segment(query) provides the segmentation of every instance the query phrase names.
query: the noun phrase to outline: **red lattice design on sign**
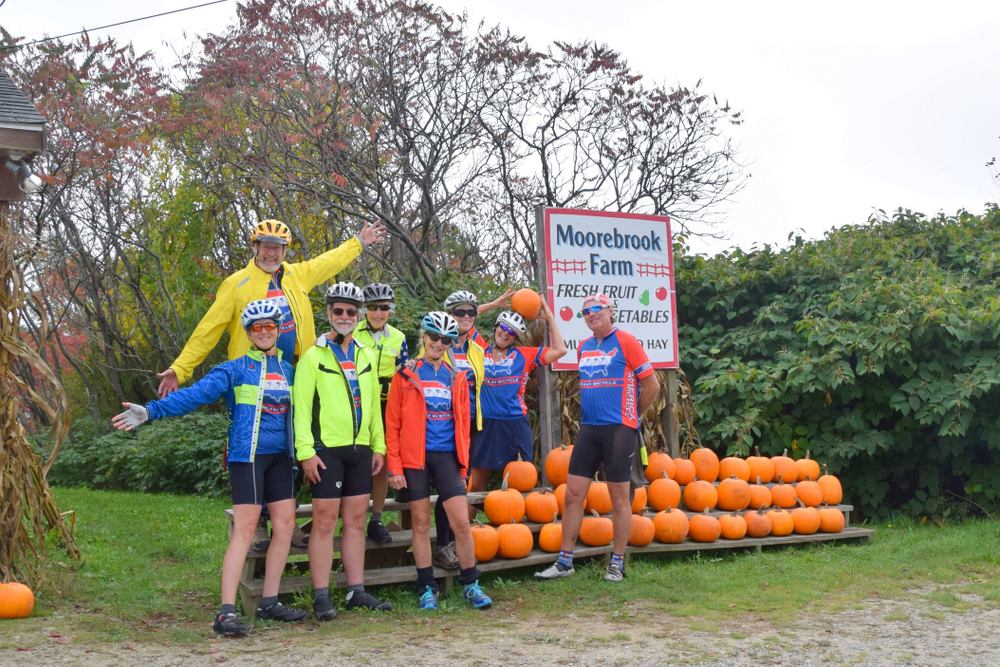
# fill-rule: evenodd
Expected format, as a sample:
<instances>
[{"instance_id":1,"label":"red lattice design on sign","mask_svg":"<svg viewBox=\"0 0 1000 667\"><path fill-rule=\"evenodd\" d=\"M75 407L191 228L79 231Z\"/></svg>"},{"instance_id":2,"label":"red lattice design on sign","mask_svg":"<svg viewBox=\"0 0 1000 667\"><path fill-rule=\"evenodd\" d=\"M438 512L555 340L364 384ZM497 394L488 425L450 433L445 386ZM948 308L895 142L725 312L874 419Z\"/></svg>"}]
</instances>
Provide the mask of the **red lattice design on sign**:
<instances>
[{"instance_id":1,"label":"red lattice design on sign","mask_svg":"<svg viewBox=\"0 0 1000 667\"><path fill-rule=\"evenodd\" d=\"M581 274L586 272L586 264L584 260L564 260L552 259L552 271L555 273L568 273Z\"/></svg>"},{"instance_id":2,"label":"red lattice design on sign","mask_svg":"<svg viewBox=\"0 0 1000 667\"><path fill-rule=\"evenodd\" d=\"M637 263L636 268L638 276L645 276L664 277L670 275L669 265L650 263Z\"/></svg>"}]
</instances>

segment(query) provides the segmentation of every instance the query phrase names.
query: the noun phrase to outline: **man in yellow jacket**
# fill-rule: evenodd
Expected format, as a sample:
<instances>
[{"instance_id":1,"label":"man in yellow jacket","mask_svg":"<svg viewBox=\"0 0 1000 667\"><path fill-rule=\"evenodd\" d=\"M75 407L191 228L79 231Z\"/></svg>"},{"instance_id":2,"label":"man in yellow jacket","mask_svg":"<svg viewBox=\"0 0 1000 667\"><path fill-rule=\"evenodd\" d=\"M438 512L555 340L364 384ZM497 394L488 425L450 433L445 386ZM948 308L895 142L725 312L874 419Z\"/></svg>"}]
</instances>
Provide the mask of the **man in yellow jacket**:
<instances>
[{"instance_id":1,"label":"man in yellow jacket","mask_svg":"<svg viewBox=\"0 0 1000 667\"><path fill-rule=\"evenodd\" d=\"M217 344L224 330L230 333L227 355L230 360L246 355L249 341L240 328L240 314L250 301L266 298L282 308L283 316L277 345L286 360L293 364L316 340L314 320L308 294L318 284L331 279L350 264L368 245L381 241L386 233L385 227L377 223L366 224L355 237L311 260L294 263L283 262L291 236L289 228L278 220L263 220L256 225L251 237L254 257L246 267L228 276L218 289L215 300L195 329L179 355L169 367L157 375L161 380L158 391L161 398L175 391L192 376L194 370Z\"/></svg>"}]
</instances>

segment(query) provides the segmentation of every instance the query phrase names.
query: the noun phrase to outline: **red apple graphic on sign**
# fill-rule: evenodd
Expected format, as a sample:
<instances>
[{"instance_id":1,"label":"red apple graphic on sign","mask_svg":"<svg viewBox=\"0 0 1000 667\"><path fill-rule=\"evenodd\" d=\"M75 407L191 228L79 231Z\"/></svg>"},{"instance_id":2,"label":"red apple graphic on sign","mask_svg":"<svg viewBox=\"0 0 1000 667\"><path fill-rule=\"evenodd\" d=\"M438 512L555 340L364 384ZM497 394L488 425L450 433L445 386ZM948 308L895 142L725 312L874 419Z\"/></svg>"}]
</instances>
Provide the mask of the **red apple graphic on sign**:
<instances>
[{"instance_id":1,"label":"red apple graphic on sign","mask_svg":"<svg viewBox=\"0 0 1000 667\"><path fill-rule=\"evenodd\" d=\"M560 317L565 321L570 321L573 317L573 311L569 306L565 306L560 309Z\"/></svg>"},{"instance_id":2,"label":"red apple graphic on sign","mask_svg":"<svg viewBox=\"0 0 1000 667\"><path fill-rule=\"evenodd\" d=\"M666 300L667 296L668 296L668 292L666 288L661 286L655 291L655 295L658 300L662 301Z\"/></svg>"}]
</instances>

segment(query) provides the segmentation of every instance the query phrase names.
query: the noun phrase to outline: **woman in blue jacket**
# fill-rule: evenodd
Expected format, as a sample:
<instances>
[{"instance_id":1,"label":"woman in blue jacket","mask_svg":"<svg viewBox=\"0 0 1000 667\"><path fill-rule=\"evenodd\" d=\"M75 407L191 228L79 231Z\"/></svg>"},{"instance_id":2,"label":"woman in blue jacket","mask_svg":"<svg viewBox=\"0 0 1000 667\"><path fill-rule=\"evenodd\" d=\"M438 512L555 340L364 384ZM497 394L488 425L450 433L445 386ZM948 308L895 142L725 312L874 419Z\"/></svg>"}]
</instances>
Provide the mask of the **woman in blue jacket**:
<instances>
[{"instance_id":1,"label":"woman in blue jacket","mask_svg":"<svg viewBox=\"0 0 1000 667\"><path fill-rule=\"evenodd\" d=\"M256 528L262 505L267 505L272 525L272 538L267 552L262 600L256 611L257 618L300 622L307 612L287 607L277 601L280 579L288 555L295 518L291 394L293 367L283 360L276 344L281 317L281 309L265 299L250 302L242 312L241 323L250 340L251 349L245 356L219 364L195 384L145 405L122 403L125 410L111 419L115 428L128 431L148 421L186 414L225 395L230 415L227 458L233 507L233 530L223 562L221 582L221 608L212 625L215 633L233 636L245 636L251 628L236 615L235 601L240 575Z\"/></svg>"}]
</instances>

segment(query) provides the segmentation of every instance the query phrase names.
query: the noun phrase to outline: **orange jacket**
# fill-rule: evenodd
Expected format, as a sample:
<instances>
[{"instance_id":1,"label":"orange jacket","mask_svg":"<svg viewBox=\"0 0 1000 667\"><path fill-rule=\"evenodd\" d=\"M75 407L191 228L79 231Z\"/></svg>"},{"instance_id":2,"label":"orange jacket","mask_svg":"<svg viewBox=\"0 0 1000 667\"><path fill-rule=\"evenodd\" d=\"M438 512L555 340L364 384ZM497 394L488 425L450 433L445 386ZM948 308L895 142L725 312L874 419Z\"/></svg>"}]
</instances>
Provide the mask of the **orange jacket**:
<instances>
[{"instance_id":1,"label":"orange jacket","mask_svg":"<svg viewBox=\"0 0 1000 667\"><path fill-rule=\"evenodd\" d=\"M403 475L403 468L420 469L425 468L426 406L423 391L416 371L404 368L392 376L385 416L385 428L387 467L389 475ZM460 466L460 472L464 478L469 465L469 452L470 442L469 427L470 411L468 385L465 374L452 371L452 405L454 420L457 458ZM416 364L429 363L421 358Z\"/></svg>"}]
</instances>

